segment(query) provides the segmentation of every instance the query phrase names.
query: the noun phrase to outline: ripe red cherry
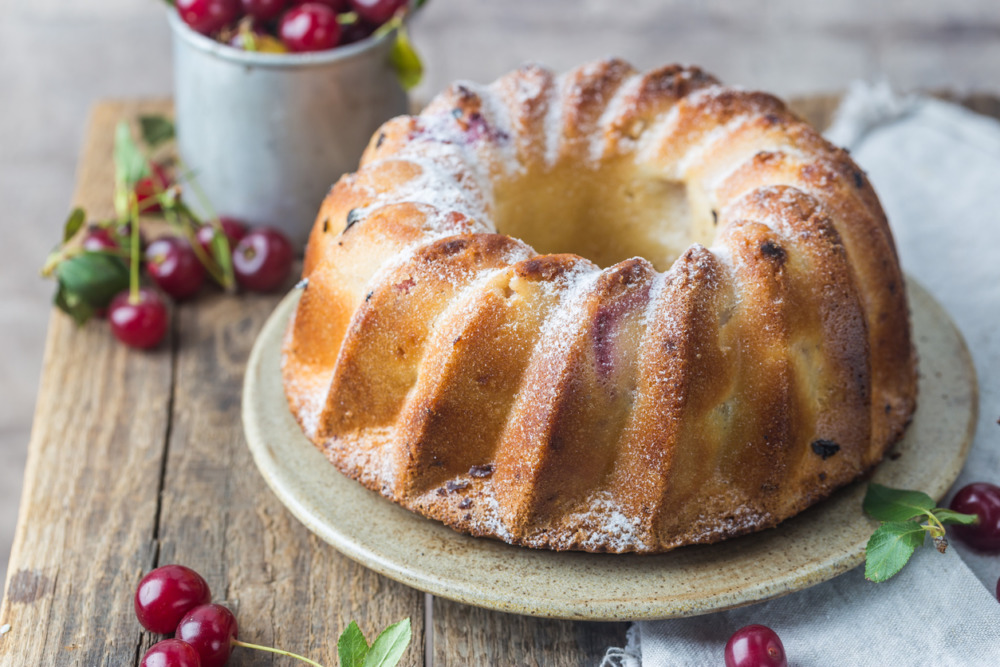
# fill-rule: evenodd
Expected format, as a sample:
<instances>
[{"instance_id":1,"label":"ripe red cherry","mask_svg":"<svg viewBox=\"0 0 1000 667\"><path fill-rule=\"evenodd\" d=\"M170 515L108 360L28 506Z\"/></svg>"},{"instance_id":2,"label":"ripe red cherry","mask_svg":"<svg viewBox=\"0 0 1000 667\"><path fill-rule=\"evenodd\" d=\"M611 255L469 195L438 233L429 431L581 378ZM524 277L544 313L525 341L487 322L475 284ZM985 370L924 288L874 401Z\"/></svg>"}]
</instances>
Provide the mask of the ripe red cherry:
<instances>
[{"instance_id":1,"label":"ripe red cherry","mask_svg":"<svg viewBox=\"0 0 1000 667\"><path fill-rule=\"evenodd\" d=\"M176 8L181 18L194 30L202 34L208 35L224 27L238 18L240 10L240 0L176 0Z\"/></svg>"},{"instance_id":2,"label":"ripe red cherry","mask_svg":"<svg viewBox=\"0 0 1000 667\"><path fill-rule=\"evenodd\" d=\"M787 661L783 645L775 632L766 626L760 625L750 625L740 629L733 634L728 641L725 648L725 667L787 667Z\"/></svg>"},{"instance_id":3,"label":"ripe red cherry","mask_svg":"<svg viewBox=\"0 0 1000 667\"><path fill-rule=\"evenodd\" d=\"M108 308L108 315L113 335L128 346L144 349L155 347L165 336L168 324L168 315L166 306L157 292L148 288L140 288L136 303L131 303L129 290L125 290L114 297Z\"/></svg>"},{"instance_id":4,"label":"ripe red cherry","mask_svg":"<svg viewBox=\"0 0 1000 667\"><path fill-rule=\"evenodd\" d=\"M316 3L327 5L336 12L340 13L352 11L350 3L350 0L304 0L305 1L318 2ZM294 4L304 4L303 0L299 0L299 1Z\"/></svg>"},{"instance_id":5,"label":"ripe red cherry","mask_svg":"<svg viewBox=\"0 0 1000 667\"><path fill-rule=\"evenodd\" d=\"M360 18L373 24L380 25L387 21L402 7L407 4L407 0L350 0L351 5Z\"/></svg>"},{"instance_id":6,"label":"ripe red cherry","mask_svg":"<svg viewBox=\"0 0 1000 667\"><path fill-rule=\"evenodd\" d=\"M362 40L368 37L374 32L375 26L361 20L342 26L341 43L343 45L354 43Z\"/></svg>"},{"instance_id":7,"label":"ripe red cherry","mask_svg":"<svg viewBox=\"0 0 1000 667\"><path fill-rule=\"evenodd\" d=\"M228 240L231 252L247 233L247 227L241 222L231 217L219 216L219 222L223 232ZM198 230L196 236L198 242L207 255L212 256L211 243L216 231L216 226L209 224L204 224Z\"/></svg>"},{"instance_id":8,"label":"ripe red cherry","mask_svg":"<svg viewBox=\"0 0 1000 667\"><path fill-rule=\"evenodd\" d=\"M281 19L278 32L281 39L292 51L299 52L319 51L334 48L339 43L341 31L335 11L326 5L315 2L308 2L291 9Z\"/></svg>"},{"instance_id":9,"label":"ripe red cherry","mask_svg":"<svg viewBox=\"0 0 1000 667\"><path fill-rule=\"evenodd\" d=\"M191 645L178 639L166 639L155 644L145 653L139 667L201 667L201 662L198 654Z\"/></svg>"},{"instance_id":10,"label":"ripe red cherry","mask_svg":"<svg viewBox=\"0 0 1000 667\"><path fill-rule=\"evenodd\" d=\"M135 192L140 213L155 213L162 210L156 196L170 186L170 179L165 169L157 163L150 163L150 175L139 180L135 186Z\"/></svg>"},{"instance_id":11,"label":"ripe red cherry","mask_svg":"<svg viewBox=\"0 0 1000 667\"><path fill-rule=\"evenodd\" d=\"M970 484L960 489L951 502L950 507L954 511L977 515L979 519L978 523L972 526L953 525L956 535L970 546L983 551L1000 551L1000 487L989 483L980 482Z\"/></svg>"},{"instance_id":12,"label":"ripe red cherry","mask_svg":"<svg viewBox=\"0 0 1000 667\"><path fill-rule=\"evenodd\" d=\"M277 18L288 2L288 0L241 0L242 9L245 14L261 21L269 21Z\"/></svg>"},{"instance_id":13,"label":"ripe red cherry","mask_svg":"<svg viewBox=\"0 0 1000 667\"><path fill-rule=\"evenodd\" d=\"M135 613L141 625L149 631L162 634L173 633L182 617L194 607L210 602L211 596L209 586L202 576L193 570L181 565L165 565L151 571L139 582L134 599Z\"/></svg>"},{"instance_id":14,"label":"ripe red cherry","mask_svg":"<svg viewBox=\"0 0 1000 667\"><path fill-rule=\"evenodd\" d=\"M205 280L206 270L187 241L177 237L163 237L152 242L146 250L147 271L155 283L169 295L175 299L180 300L187 298L198 292Z\"/></svg>"},{"instance_id":15,"label":"ripe red cherry","mask_svg":"<svg viewBox=\"0 0 1000 667\"><path fill-rule=\"evenodd\" d=\"M86 251L96 252L112 250L118 249L118 244L109 230L105 228L96 226L91 226L87 231L82 242L82 246Z\"/></svg>"},{"instance_id":16,"label":"ripe red cherry","mask_svg":"<svg viewBox=\"0 0 1000 667\"><path fill-rule=\"evenodd\" d=\"M130 246L131 242L131 223L125 222L117 225L115 232L127 250ZM139 234L139 243L140 249L144 250L148 244L146 236L140 225Z\"/></svg>"},{"instance_id":17,"label":"ripe red cherry","mask_svg":"<svg viewBox=\"0 0 1000 667\"><path fill-rule=\"evenodd\" d=\"M237 639L238 631L237 622L233 614L225 607L215 604L207 604L196 607L188 612L179 622L176 632L177 638L190 644L199 655L202 667L223 667L230 654L233 640Z\"/></svg>"},{"instance_id":18,"label":"ripe red cherry","mask_svg":"<svg viewBox=\"0 0 1000 667\"><path fill-rule=\"evenodd\" d=\"M290 275L294 259L294 250L289 240L277 229L262 227L250 231L237 245L233 254L233 268L237 280L244 288L255 291L270 291L281 287Z\"/></svg>"}]
</instances>

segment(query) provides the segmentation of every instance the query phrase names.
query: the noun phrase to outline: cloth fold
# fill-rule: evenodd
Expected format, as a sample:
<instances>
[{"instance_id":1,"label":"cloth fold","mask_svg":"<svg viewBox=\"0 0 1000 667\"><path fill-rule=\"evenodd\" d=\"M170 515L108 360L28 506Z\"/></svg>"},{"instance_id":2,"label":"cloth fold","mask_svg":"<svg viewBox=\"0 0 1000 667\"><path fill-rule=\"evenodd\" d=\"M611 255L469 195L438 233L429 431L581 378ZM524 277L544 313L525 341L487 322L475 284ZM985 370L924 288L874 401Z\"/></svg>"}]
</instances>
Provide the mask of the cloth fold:
<instances>
[{"instance_id":1,"label":"cloth fold","mask_svg":"<svg viewBox=\"0 0 1000 667\"><path fill-rule=\"evenodd\" d=\"M967 340L979 377L980 413L970 457L953 490L973 481L1000 482L1000 332L1000 123L952 104L926 98L896 96L886 84L852 86L826 136L850 150L855 161L866 170L888 215L904 270L923 284L948 311ZM955 541L944 556L929 548L920 548L900 574L884 584L866 582L861 567L825 583L779 599L726 612L685 619L636 623L629 629L627 646L609 649L602 665L628 667L723 664L723 650L728 637L742 626L758 623L772 627L782 639L792 667L912 665L1000 665L1000 606L993 594L1000 571L1000 555L975 553Z\"/></svg>"}]
</instances>

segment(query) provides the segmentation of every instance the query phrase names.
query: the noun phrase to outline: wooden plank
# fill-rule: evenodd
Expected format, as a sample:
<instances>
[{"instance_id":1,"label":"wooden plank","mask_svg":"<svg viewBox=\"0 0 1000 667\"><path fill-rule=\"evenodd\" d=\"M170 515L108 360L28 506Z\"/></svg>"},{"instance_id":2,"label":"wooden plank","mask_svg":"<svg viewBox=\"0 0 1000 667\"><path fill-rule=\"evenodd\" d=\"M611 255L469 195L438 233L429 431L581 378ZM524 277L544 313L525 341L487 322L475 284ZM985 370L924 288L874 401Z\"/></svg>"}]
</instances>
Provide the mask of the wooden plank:
<instances>
[{"instance_id":1,"label":"wooden plank","mask_svg":"<svg viewBox=\"0 0 1000 667\"><path fill-rule=\"evenodd\" d=\"M576 622L534 618L479 609L435 597L433 609L433 664L437 667L476 665L523 665L537 667L574 667L585 664L597 664L608 646L625 646L628 623Z\"/></svg>"},{"instance_id":2,"label":"wooden plank","mask_svg":"<svg viewBox=\"0 0 1000 667\"><path fill-rule=\"evenodd\" d=\"M56 314L50 324L42 382L30 444L21 509L8 571L7 592L0 613L0 624L10 624L11 629L0 641L0 664L13 666L62 665L122 665L135 664L138 634L130 597L139 577L153 562L155 516L170 392L171 366L169 347L146 355L135 355L113 340L104 324L98 322L78 331L68 319Z\"/></svg>"},{"instance_id":3,"label":"wooden plank","mask_svg":"<svg viewBox=\"0 0 1000 667\"><path fill-rule=\"evenodd\" d=\"M369 637L389 623L411 616L415 639L403 665L423 664L424 596L352 563L312 536L279 505L253 465L243 440L238 406L245 362L255 336L279 295L230 297L206 292L205 297L176 309L171 337L154 353L133 352L114 341L104 322L93 322L79 330L61 313L52 314L19 518L0 623L11 627L0 639L0 665L136 665L143 651L158 638L142 632L132 612L132 594L141 575L159 563L182 561L204 572L219 599L230 601L238 614L244 639L280 644L336 665L335 644L339 631L355 618ZM120 118L170 110L169 101L104 103L95 108L79 169L74 204L86 207L92 220L112 215L113 167L111 162L113 129ZM246 652L232 664L272 664L271 656Z\"/></svg>"},{"instance_id":4,"label":"wooden plank","mask_svg":"<svg viewBox=\"0 0 1000 667\"><path fill-rule=\"evenodd\" d=\"M10 624L10 631L0 639L0 663L7 666L135 664L139 635L132 611L131 593L141 574L153 563L155 518L171 391L172 366L169 341L157 351L145 354L132 353L113 339L105 322L92 322L80 330L61 313L52 314L30 446L17 530L8 569L5 598L0 609L0 625ZM111 176L108 124L114 114L109 107L98 107L93 113L81 163L79 187L73 202L100 210Z\"/></svg>"},{"instance_id":5,"label":"wooden plank","mask_svg":"<svg viewBox=\"0 0 1000 667\"><path fill-rule=\"evenodd\" d=\"M160 525L160 563L185 563L204 573L218 596L239 609L240 635L245 641L279 646L308 656L326 665L336 665L336 638L353 618L370 639L389 624L410 616L415 635L403 665L423 664L424 594L385 578L347 559L314 536L287 511L265 485L246 447L240 417L240 398L245 364L256 335L277 301L274 296L243 295L237 299L216 294L179 307L174 403ZM272 665L269 655L241 650L239 665Z\"/></svg>"}]
</instances>

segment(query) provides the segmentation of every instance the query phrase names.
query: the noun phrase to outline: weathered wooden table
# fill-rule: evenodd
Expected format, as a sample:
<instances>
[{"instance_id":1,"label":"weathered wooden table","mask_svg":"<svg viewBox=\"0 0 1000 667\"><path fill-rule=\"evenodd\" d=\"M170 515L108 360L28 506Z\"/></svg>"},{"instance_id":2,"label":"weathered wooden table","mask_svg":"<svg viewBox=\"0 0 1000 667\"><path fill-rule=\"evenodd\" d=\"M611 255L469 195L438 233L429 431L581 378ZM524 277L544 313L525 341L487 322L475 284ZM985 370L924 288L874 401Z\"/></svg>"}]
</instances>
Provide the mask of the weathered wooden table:
<instances>
[{"instance_id":1,"label":"weathered wooden table","mask_svg":"<svg viewBox=\"0 0 1000 667\"><path fill-rule=\"evenodd\" d=\"M374 573L344 557L301 526L266 487L245 446L239 412L244 367L256 334L281 294L228 296L208 290L198 300L175 307L169 338L155 352L134 352L115 342L103 321L79 328L57 311L51 318L17 531L0 616L0 666L74 665L137 665L143 652L159 638L142 630L133 616L132 593L142 574L162 563L183 563L205 574L217 599L226 599L238 614L241 639L301 652L326 665L336 665L336 637L353 618L369 638L386 625L410 616L414 638L402 664L596 665L607 646L624 644L626 625L537 619L483 610L428 596ZM169 110L169 102L106 102L95 107L79 170L74 202L96 219L112 215L112 135L116 121L145 112ZM819 127L826 126L837 99L825 97L798 101L795 108ZM291 664L290 660L237 649L230 665ZM1000 100L983 96L966 101L972 107L1000 118Z\"/></svg>"}]
</instances>

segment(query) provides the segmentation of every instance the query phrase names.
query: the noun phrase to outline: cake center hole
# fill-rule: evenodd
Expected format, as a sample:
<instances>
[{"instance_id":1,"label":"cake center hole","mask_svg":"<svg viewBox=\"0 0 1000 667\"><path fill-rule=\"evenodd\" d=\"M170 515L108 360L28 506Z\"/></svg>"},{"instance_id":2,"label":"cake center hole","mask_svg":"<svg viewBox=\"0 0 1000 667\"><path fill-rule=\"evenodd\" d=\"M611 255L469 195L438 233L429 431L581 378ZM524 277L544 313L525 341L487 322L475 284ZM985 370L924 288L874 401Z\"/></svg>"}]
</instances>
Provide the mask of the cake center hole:
<instances>
[{"instance_id":1,"label":"cake center hole","mask_svg":"<svg viewBox=\"0 0 1000 667\"><path fill-rule=\"evenodd\" d=\"M496 185L496 218L497 232L524 240L541 254L572 253L585 257L603 268L632 257L640 256L650 261L657 270L664 271L695 241L709 245L715 232L710 208L697 206L684 182L666 179L637 165L633 158L620 158L595 164L559 164L554 167L530 169L519 177ZM702 215L694 216L692 210L707 209Z\"/></svg>"}]
</instances>

